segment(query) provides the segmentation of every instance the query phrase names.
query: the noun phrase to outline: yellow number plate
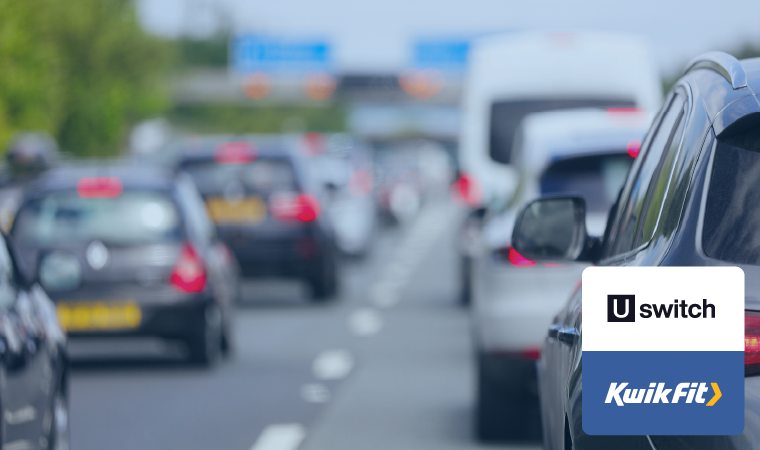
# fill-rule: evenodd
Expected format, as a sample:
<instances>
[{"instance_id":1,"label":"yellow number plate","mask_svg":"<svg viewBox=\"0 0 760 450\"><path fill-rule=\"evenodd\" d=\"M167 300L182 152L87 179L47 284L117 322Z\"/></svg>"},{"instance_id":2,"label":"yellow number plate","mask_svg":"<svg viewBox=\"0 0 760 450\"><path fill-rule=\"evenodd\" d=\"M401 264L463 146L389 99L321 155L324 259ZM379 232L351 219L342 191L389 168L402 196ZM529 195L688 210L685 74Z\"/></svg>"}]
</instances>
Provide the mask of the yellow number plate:
<instances>
[{"instance_id":1,"label":"yellow number plate","mask_svg":"<svg viewBox=\"0 0 760 450\"><path fill-rule=\"evenodd\" d=\"M248 198L235 202L229 202L222 198L211 198L206 201L206 205L210 216L213 221L218 224L239 224L243 223L248 224L254 224L263 221L266 217L266 207L263 201L258 198Z\"/></svg>"},{"instance_id":2,"label":"yellow number plate","mask_svg":"<svg viewBox=\"0 0 760 450\"><path fill-rule=\"evenodd\" d=\"M62 328L68 331L89 331L130 329L138 327L141 322L141 309L136 303L129 301L125 302L58 303L57 308L57 315Z\"/></svg>"}]
</instances>

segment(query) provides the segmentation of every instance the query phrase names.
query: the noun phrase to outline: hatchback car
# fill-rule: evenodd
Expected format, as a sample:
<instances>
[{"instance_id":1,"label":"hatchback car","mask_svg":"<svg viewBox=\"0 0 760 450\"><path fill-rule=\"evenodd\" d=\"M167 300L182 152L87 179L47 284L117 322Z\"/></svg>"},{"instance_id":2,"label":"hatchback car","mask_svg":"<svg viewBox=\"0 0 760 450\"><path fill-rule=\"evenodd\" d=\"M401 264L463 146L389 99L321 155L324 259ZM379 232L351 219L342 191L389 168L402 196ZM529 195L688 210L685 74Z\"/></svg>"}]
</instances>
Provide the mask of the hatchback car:
<instances>
[{"instance_id":1,"label":"hatchback car","mask_svg":"<svg viewBox=\"0 0 760 450\"><path fill-rule=\"evenodd\" d=\"M576 194L584 197L588 203L587 228L601 233L609 210L633 162L651 116L640 111L612 112L601 109L580 109L538 113L527 116L518 129L518 138L515 146L524 157L520 163L522 178L520 193L511 204L483 218L482 232L470 254L472 261L472 324L477 364L476 428L478 437L484 439L539 436L540 421L535 367L546 328L586 266L580 263L560 264L544 264L525 258L510 245L511 229L516 216L525 203L543 194Z\"/></svg>"},{"instance_id":2,"label":"hatchback car","mask_svg":"<svg viewBox=\"0 0 760 450\"><path fill-rule=\"evenodd\" d=\"M228 249L218 238L198 192L190 179L147 167L117 167L112 164L97 164L90 167L65 167L49 171L28 187L21 207L15 218L10 235L18 250L22 272L41 283L56 304L58 318L71 339L155 337L185 342L190 360L203 364L211 364L232 345L230 306L238 292L236 262Z\"/></svg>"},{"instance_id":3,"label":"hatchback car","mask_svg":"<svg viewBox=\"0 0 760 450\"><path fill-rule=\"evenodd\" d=\"M568 449L751 449L760 446L760 399L760 348L757 344L760 333L760 242L760 195L757 188L760 182L760 59L738 60L725 53L713 52L699 57L690 63L683 77L677 82L651 127L628 177L609 216L605 231L601 237L590 237L585 229L585 205L580 197L543 198L527 205L514 227L513 244L519 252L531 259L554 261L585 261L604 266L740 266L745 273L745 425L743 434L733 436L589 436L583 430L581 289L578 287L547 329L539 367L540 391L545 448L553 450Z\"/></svg>"},{"instance_id":4,"label":"hatchback car","mask_svg":"<svg viewBox=\"0 0 760 450\"><path fill-rule=\"evenodd\" d=\"M0 385L0 400L3 412L3 423L0 441L2 448L65 450L69 449L68 390L68 358L66 348L66 336L58 322L54 305L46 293L37 282L20 274L15 253L7 244L4 236L0 236L0 365L3 375Z\"/></svg>"},{"instance_id":5,"label":"hatchback car","mask_svg":"<svg viewBox=\"0 0 760 450\"><path fill-rule=\"evenodd\" d=\"M297 146L286 138L209 136L189 139L183 142L178 167L192 177L199 189L219 235L233 251L240 265L243 277L280 276L302 279L310 286L313 299L319 301L331 298L338 290L338 275L337 254L332 224L322 210L324 202L324 192L318 181L309 177L302 166L306 162L297 154Z\"/></svg>"}]
</instances>

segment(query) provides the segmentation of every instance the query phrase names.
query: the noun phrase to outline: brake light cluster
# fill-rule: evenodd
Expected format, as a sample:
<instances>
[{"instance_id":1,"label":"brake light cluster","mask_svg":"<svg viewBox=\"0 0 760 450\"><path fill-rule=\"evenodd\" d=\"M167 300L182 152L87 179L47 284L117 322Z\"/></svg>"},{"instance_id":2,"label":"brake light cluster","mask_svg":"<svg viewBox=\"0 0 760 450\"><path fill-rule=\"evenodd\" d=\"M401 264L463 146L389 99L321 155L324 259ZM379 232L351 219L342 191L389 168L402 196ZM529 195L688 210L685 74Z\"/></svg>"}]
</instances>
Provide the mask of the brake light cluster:
<instances>
[{"instance_id":1,"label":"brake light cluster","mask_svg":"<svg viewBox=\"0 0 760 450\"><path fill-rule=\"evenodd\" d=\"M319 202L314 196L307 194L283 193L271 195L269 202L270 212L274 217L281 220L290 221L297 220L303 222L310 222L317 219L320 211Z\"/></svg>"},{"instance_id":2,"label":"brake light cluster","mask_svg":"<svg viewBox=\"0 0 760 450\"><path fill-rule=\"evenodd\" d=\"M207 280L205 264L196 250L190 243L185 243L182 248L177 262L170 275L170 283L177 289L182 292L193 293L201 292L205 288Z\"/></svg>"},{"instance_id":3,"label":"brake light cluster","mask_svg":"<svg viewBox=\"0 0 760 450\"><path fill-rule=\"evenodd\" d=\"M476 206L481 203L482 195L482 191L477 179L470 175L466 174L462 174L453 184L451 190L451 197L454 203L464 206Z\"/></svg>"},{"instance_id":4,"label":"brake light cluster","mask_svg":"<svg viewBox=\"0 0 760 450\"><path fill-rule=\"evenodd\" d=\"M636 159L639 154L641 146L641 141L639 140L633 140L628 142L626 149L629 156Z\"/></svg>"},{"instance_id":5,"label":"brake light cluster","mask_svg":"<svg viewBox=\"0 0 760 450\"><path fill-rule=\"evenodd\" d=\"M754 312L745 312L745 374L755 374L760 373L760 313Z\"/></svg>"},{"instance_id":6,"label":"brake light cluster","mask_svg":"<svg viewBox=\"0 0 760 450\"><path fill-rule=\"evenodd\" d=\"M87 177L85 178L81 178L77 183L76 187L78 195L83 198L116 198L123 192L123 184L119 178L111 177Z\"/></svg>"},{"instance_id":7,"label":"brake light cluster","mask_svg":"<svg viewBox=\"0 0 760 450\"><path fill-rule=\"evenodd\" d=\"M256 150L251 142L225 142L217 147L214 152L214 158L217 163L222 164L245 164L253 162L257 156Z\"/></svg>"}]
</instances>

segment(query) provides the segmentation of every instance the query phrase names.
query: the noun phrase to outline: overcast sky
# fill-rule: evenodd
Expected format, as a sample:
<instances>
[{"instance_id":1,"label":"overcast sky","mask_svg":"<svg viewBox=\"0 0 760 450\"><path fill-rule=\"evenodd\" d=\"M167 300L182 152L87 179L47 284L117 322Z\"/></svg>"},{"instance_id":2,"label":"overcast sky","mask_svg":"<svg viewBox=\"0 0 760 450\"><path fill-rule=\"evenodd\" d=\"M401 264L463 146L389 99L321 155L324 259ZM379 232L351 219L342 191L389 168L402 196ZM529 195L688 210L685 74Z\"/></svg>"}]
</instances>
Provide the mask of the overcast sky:
<instances>
[{"instance_id":1,"label":"overcast sky","mask_svg":"<svg viewBox=\"0 0 760 450\"><path fill-rule=\"evenodd\" d=\"M140 16L146 28L161 35L173 36L190 31L202 35L208 33L217 26L220 11L235 30L260 32L279 35L327 38L333 44L333 53L338 69L346 71L393 71L403 67L409 61L411 44L417 37L464 36L496 31L529 28L610 30L640 33L649 40L664 73L671 74L681 69L690 58L704 51L719 49L729 50L751 40L760 46L760 1L668 0L405 0L139 0Z\"/></svg>"}]
</instances>

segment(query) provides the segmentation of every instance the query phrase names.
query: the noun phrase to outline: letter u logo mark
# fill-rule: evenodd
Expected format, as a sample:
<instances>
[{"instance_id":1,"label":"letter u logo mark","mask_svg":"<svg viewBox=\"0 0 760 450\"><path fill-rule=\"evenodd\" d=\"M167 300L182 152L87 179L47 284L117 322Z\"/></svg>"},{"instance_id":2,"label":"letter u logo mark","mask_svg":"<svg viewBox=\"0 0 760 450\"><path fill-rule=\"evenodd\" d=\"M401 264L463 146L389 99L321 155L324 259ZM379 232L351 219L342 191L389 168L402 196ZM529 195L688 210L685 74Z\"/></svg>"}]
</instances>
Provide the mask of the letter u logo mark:
<instances>
[{"instance_id":1,"label":"letter u logo mark","mask_svg":"<svg viewBox=\"0 0 760 450\"><path fill-rule=\"evenodd\" d=\"M625 311L621 316L618 312L617 299L613 299L613 313L616 317L621 319L627 317L629 313L629 303L628 299L625 299Z\"/></svg>"}]
</instances>

